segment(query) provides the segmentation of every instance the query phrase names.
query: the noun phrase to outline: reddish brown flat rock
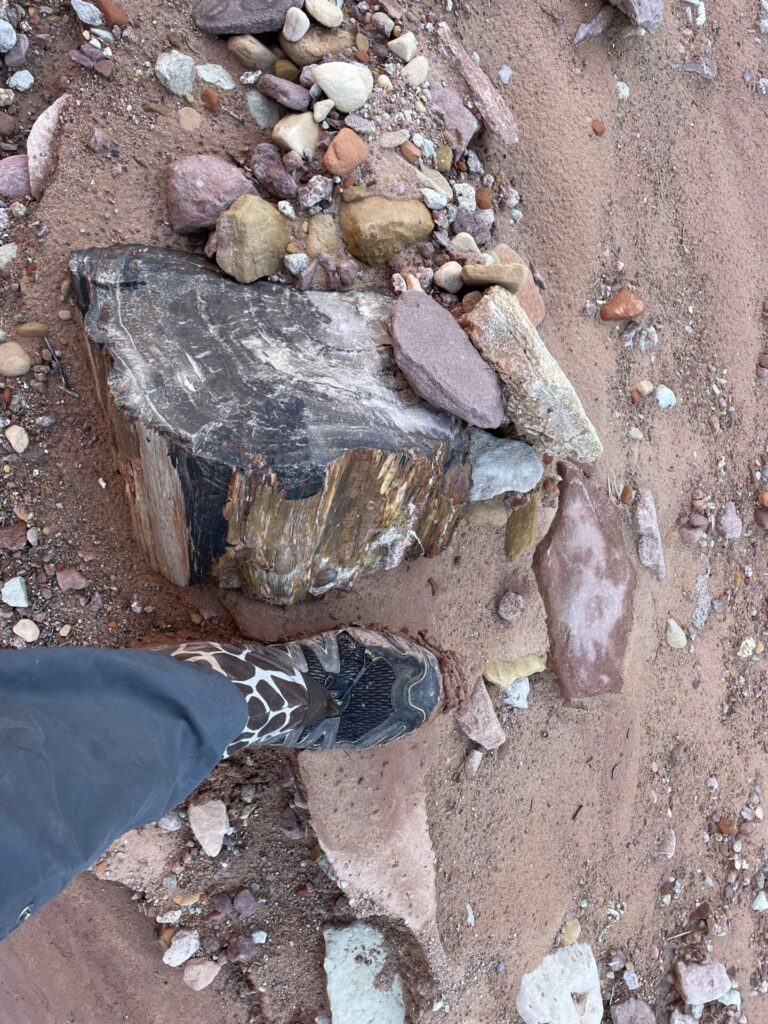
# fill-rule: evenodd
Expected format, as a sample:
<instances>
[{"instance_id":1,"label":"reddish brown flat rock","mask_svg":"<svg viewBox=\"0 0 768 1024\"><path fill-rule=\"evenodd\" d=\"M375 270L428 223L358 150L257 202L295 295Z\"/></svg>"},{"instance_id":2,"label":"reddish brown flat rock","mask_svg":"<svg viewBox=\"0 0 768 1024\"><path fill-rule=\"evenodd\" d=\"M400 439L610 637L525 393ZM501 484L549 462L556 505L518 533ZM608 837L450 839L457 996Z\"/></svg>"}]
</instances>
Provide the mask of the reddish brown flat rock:
<instances>
[{"instance_id":1,"label":"reddish brown flat rock","mask_svg":"<svg viewBox=\"0 0 768 1024\"><path fill-rule=\"evenodd\" d=\"M621 691L623 684L622 666L632 621L632 605L637 578L625 546L619 511L604 494L587 482L585 477L572 467L561 466L562 483L560 504L551 529L536 551L534 569L546 610L551 647L549 665L557 676L565 696L573 698Z\"/></svg>"},{"instance_id":2,"label":"reddish brown flat rock","mask_svg":"<svg viewBox=\"0 0 768 1024\"><path fill-rule=\"evenodd\" d=\"M600 318L605 321L617 321L631 319L641 316L645 310L645 302L639 294L627 288L621 288L600 310Z\"/></svg>"}]
</instances>

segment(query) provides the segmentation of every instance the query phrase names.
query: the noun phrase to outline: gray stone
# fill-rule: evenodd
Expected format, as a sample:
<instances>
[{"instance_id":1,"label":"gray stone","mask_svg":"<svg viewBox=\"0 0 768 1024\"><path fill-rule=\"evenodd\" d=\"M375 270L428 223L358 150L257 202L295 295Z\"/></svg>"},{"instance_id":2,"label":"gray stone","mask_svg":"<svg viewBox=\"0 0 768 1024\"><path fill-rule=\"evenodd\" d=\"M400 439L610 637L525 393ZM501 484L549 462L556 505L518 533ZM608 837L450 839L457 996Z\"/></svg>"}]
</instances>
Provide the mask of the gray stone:
<instances>
[{"instance_id":1,"label":"gray stone","mask_svg":"<svg viewBox=\"0 0 768 1024\"><path fill-rule=\"evenodd\" d=\"M183 929L176 932L169 948L163 955L163 962L167 965L173 967L179 967L196 954L200 950L199 934L197 930L187 930Z\"/></svg>"},{"instance_id":2,"label":"gray stone","mask_svg":"<svg viewBox=\"0 0 768 1024\"><path fill-rule=\"evenodd\" d=\"M483 209L470 212L458 210L451 229L458 233L466 232L472 236L476 243L480 246L488 244L491 239L493 226L495 221L495 215L492 209Z\"/></svg>"},{"instance_id":3,"label":"gray stone","mask_svg":"<svg viewBox=\"0 0 768 1024\"><path fill-rule=\"evenodd\" d=\"M741 536L742 530L742 520L738 513L735 502L729 500L724 506L717 516L716 524L718 532L726 541L735 540Z\"/></svg>"},{"instance_id":4,"label":"gray stone","mask_svg":"<svg viewBox=\"0 0 768 1024\"><path fill-rule=\"evenodd\" d=\"M308 110L310 103L310 91L297 83L269 74L263 74L257 85L258 91L269 97L288 109L301 112Z\"/></svg>"},{"instance_id":5,"label":"gray stone","mask_svg":"<svg viewBox=\"0 0 768 1024\"><path fill-rule=\"evenodd\" d=\"M490 696L482 676L477 682L472 693L464 706L456 712L456 719L462 730L469 739L488 750L495 750L505 742L507 737L499 722Z\"/></svg>"},{"instance_id":6,"label":"gray stone","mask_svg":"<svg viewBox=\"0 0 768 1024\"><path fill-rule=\"evenodd\" d=\"M298 186L284 164L280 152L277 147L269 143L262 143L256 147L251 156L251 170L254 177L260 186L271 195L279 199L295 199L298 195Z\"/></svg>"},{"instance_id":7,"label":"gray stone","mask_svg":"<svg viewBox=\"0 0 768 1024\"><path fill-rule=\"evenodd\" d=\"M289 273L295 276L299 276L307 267L309 263L309 257L307 253L289 253L284 258L284 264Z\"/></svg>"},{"instance_id":8,"label":"gray stone","mask_svg":"<svg viewBox=\"0 0 768 1024\"><path fill-rule=\"evenodd\" d=\"M241 170L226 160L214 155L203 154L184 157L173 162L168 168L166 182L166 202L168 219L174 231L180 234L191 234L213 228L220 214L230 207L234 201L243 195L256 193L254 187Z\"/></svg>"},{"instance_id":9,"label":"gray stone","mask_svg":"<svg viewBox=\"0 0 768 1024\"><path fill-rule=\"evenodd\" d=\"M246 103L250 115L262 129L268 130L274 127L279 121L282 114L277 103L255 90L248 90L245 94Z\"/></svg>"},{"instance_id":10,"label":"gray stone","mask_svg":"<svg viewBox=\"0 0 768 1024\"><path fill-rule=\"evenodd\" d=\"M545 957L539 967L523 976L516 1002L516 1009L526 1024L601 1024L603 1009L597 966L591 948L582 942L563 947Z\"/></svg>"},{"instance_id":11,"label":"gray stone","mask_svg":"<svg viewBox=\"0 0 768 1024\"><path fill-rule=\"evenodd\" d=\"M459 94L455 90L436 81L430 84L430 93L433 107L442 115L445 126L452 136L452 148L457 159L465 151L480 127L480 123L471 111L467 108Z\"/></svg>"},{"instance_id":12,"label":"gray stone","mask_svg":"<svg viewBox=\"0 0 768 1024\"><path fill-rule=\"evenodd\" d=\"M664 10L664 0L611 0L609 1L638 26L648 31L654 30L662 24Z\"/></svg>"},{"instance_id":13,"label":"gray stone","mask_svg":"<svg viewBox=\"0 0 768 1024\"><path fill-rule=\"evenodd\" d=\"M193 834L206 854L211 857L217 857L222 848L224 837L229 827L229 821L226 806L223 801L216 799L204 801L198 801L190 804L188 809L189 821Z\"/></svg>"},{"instance_id":14,"label":"gray stone","mask_svg":"<svg viewBox=\"0 0 768 1024\"><path fill-rule=\"evenodd\" d=\"M211 34L224 35L232 35L245 33L257 35L278 31L282 28L288 9L294 4L294 0L199 0L194 12L194 21L198 28Z\"/></svg>"},{"instance_id":15,"label":"gray stone","mask_svg":"<svg viewBox=\"0 0 768 1024\"><path fill-rule=\"evenodd\" d=\"M84 24L93 27L97 27L103 24L103 17L101 12L96 5L85 0L70 0L70 4L78 19Z\"/></svg>"},{"instance_id":16,"label":"gray stone","mask_svg":"<svg viewBox=\"0 0 768 1024\"><path fill-rule=\"evenodd\" d=\"M6 20L0 19L0 53L6 53L12 49L16 43L17 39L17 35L13 26Z\"/></svg>"},{"instance_id":17,"label":"gray stone","mask_svg":"<svg viewBox=\"0 0 768 1024\"><path fill-rule=\"evenodd\" d=\"M537 549L534 559L534 569L546 610L550 642L549 667L554 671L566 696L572 698L621 691L623 662L632 622L632 605L636 583L635 572L625 549L621 520L617 508L603 492L591 484L576 469L561 464L560 471L563 480L558 510L549 532Z\"/></svg>"},{"instance_id":18,"label":"gray stone","mask_svg":"<svg viewBox=\"0 0 768 1024\"><path fill-rule=\"evenodd\" d=\"M29 607L29 602L26 585L24 578L20 576L16 576L4 583L0 596L5 604L14 608L25 608Z\"/></svg>"},{"instance_id":19,"label":"gray stone","mask_svg":"<svg viewBox=\"0 0 768 1024\"><path fill-rule=\"evenodd\" d=\"M648 489L640 491L634 512L635 524L638 538L637 543L638 557L641 564L652 572L660 580L664 578L665 572L665 563L655 504L652 492Z\"/></svg>"},{"instance_id":20,"label":"gray stone","mask_svg":"<svg viewBox=\"0 0 768 1024\"><path fill-rule=\"evenodd\" d=\"M506 415L514 424L519 435L527 439L541 452L581 462L595 462L602 451L602 445L573 387L546 347L516 298L508 289L495 286L486 291L482 299L466 317L463 326L484 360L496 371L502 387Z\"/></svg>"},{"instance_id":21,"label":"gray stone","mask_svg":"<svg viewBox=\"0 0 768 1024\"><path fill-rule=\"evenodd\" d=\"M324 964L327 980L327 990L333 1024L406 1024L405 1001L400 975L389 966L384 937L378 929L362 921L341 928L326 927L323 932L326 950Z\"/></svg>"},{"instance_id":22,"label":"gray stone","mask_svg":"<svg viewBox=\"0 0 768 1024\"><path fill-rule=\"evenodd\" d=\"M530 682L528 677L523 677L511 683L504 691L503 702L505 706L521 710L528 709L529 705L530 689Z\"/></svg>"},{"instance_id":23,"label":"gray stone","mask_svg":"<svg viewBox=\"0 0 768 1024\"><path fill-rule=\"evenodd\" d=\"M158 827L163 831L168 832L172 832L180 830L182 826L182 822L178 814L174 812L170 812L162 816L157 822Z\"/></svg>"},{"instance_id":24,"label":"gray stone","mask_svg":"<svg viewBox=\"0 0 768 1024\"><path fill-rule=\"evenodd\" d=\"M17 92L26 92L30 90L34 84L35 80L33 75L26 68L15 72L7 81L7 86L13 89Z\"/></svg>"},{"instance_id":25,"label":"gray stone","mask_svg":"<svg viewBox=\"0 0 768 1024\"><path fill-rule=\"evenodd\" d=\"M580 23L572 41L575 46L588 39L595 38L602 34L611 24L615 15L615 9L609 4L605 4L594 18L587 22Z\"/></svg>"},{"instance_id":26,"label":"gray stone","mask_svg":"<svg viewBox=\"0 0 768 1024\"><path fill-rule=\"evenodd\" d=\"M202 64L196 66L196 75L204 83L212 85L225 91L233 91L236 87L236 83L230 74L221 65L213 64Z\"/></svg>"},{"instance_id":27,"label":"gray stone","mask_svg":"<svg viewBox=\"0 0 768 1024\"><path fill-rule=\"evenodd\" d=\"M472 484L469 497L472 502L486 500L507 492L527 493L535 488L541 479L544 467L541 458L531 446L516 439L498 438L479 429L472 429L471 433L470 460L472 467Z\"/></svg>"},{"instance_id":28,"label":"gray stone","mask_svg":"<svg viewBox=\"0 0 768 1024\"><path fill-rule=\"evenodd\" d=\"M719 999L731 989L731 982L726 969L722 964L716 961L706 961L702 963L686 963L680 960L676 965L676 985L685 1002L693 1006L699 1006Z\"/></svg>"},{"instance_id":29,"label":"gray stone","mask_svg":"<svg viewBox=\"0 0 768 1024\"><path fill-rule=\"evenodd\" d=\"M435 406L461 418L476 426L494 428L499 426L503 413L500 387L492 369L485 363L450 313L424 292L413 290L401 295L396 302L391 322L394 353L398 365L417 394Z\"/></svg>"},{"instance_id":30,"label":"gray stone","mask_svg":"<svg viewBox=\"0 0 768 1024\"><path fill-rule=\"evenodd\" d=\"M613 1004L610 1008L612 1024L656 1024L656 1015L650 1006L642 1000L634 997L630 998L620 1003Z\"/></svg>"},{"instance_id":31,"label":"gray stone","mask_svg":"<svg viewBox=\"0 0 768 1024\"><path fill-rule=\"evenodd\" d=\"M155 64L155 75L162 86L175 95L182 96L193 91L195 83L195 63L192 57L175 50L159 54Z\"/></svg>"}]
</instances>

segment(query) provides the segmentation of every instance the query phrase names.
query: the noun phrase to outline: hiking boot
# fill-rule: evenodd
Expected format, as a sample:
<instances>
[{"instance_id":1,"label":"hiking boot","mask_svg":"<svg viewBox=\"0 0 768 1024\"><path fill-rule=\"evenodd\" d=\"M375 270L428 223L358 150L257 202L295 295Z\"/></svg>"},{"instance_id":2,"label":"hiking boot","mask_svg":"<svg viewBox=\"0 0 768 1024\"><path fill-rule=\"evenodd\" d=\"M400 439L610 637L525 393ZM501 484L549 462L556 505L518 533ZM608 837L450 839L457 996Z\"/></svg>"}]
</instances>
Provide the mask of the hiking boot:
<instances>
[{"instance_id":1,"label":"hiking boot","mask_svg":"<svg viewBox=\"0 0 768 1024\"><path fill-rule=\"evenodd\" d=\"M185 644L167 651L175 658L212 669L226 676L238 686L248 702L249 718L244 732L226 749L227 756L252 745L268 745L307 749L360 749L383 744L413 731L425 722L437 705L442 691L442 676L435 655L408 639L349 627L290 644L248 647L205 642Z\"/></svg>"}]
</instances>

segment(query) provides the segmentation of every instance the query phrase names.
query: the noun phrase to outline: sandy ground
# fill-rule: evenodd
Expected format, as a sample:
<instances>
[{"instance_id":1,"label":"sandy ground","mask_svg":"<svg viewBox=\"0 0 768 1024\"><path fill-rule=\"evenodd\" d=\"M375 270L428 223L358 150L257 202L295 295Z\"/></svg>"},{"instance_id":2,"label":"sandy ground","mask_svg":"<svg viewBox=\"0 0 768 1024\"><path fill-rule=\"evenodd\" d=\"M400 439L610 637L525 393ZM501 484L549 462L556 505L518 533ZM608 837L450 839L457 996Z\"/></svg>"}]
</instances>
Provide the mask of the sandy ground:
<instances>
[{"instance_id":1,"label":"sandy ground","mask_svg":"<svg viewBox=\"0 0 768 1024\"><path fill-rule=\"evenodd\" d=\"M450 21L493 79L502 63L514 69L505 95L521 126L521 143L513 149L490 145L483 155L489 168L520 189L525 217L519 228L500 225L500 237L533 258L547 282L544 338L575 386L606 447L592 478L602 487L611 479L654 490L664 539L668 574L661 584L640 568L623 694L566 706L548 677L535 681L531 709L510 719L507 755L485 759L475 780L455 781L469 745L448 718L436 724L430 739L429 818L436 853L440 932L457 975L445 1014L413 1017L469 1024L515 1021L514 1001L521 974L553 948L564 920L577 917L602 966L605 999L627 994L621 974L606 976L609 953L620 948L641 979L639 993L667 1021L669 967L690 936L689 913L705 898L719 912L730 863L706 828L714 811L738 815L754 782L765 780L763 665L735 656L746 635L765 640L765 542L752 525L753 461L766 446L762 388L753 375L765 332L761 312L768 209L762 201L767 100L742 82L743 71L768 71L751 3L709 0L706 23L686 45L685 5L672 0L662 30L640 39L620 18L605 36L574 49L569 42L578 23L596 12L600 4L456 0ZM502 530L465 523L447 553L363 582L354 592L286 611L231 598L226 611L204 592L183 596L143 569L132 546L112 543L128 522L74 323L57 338L79 401L64 399L34 482L16 467L19 494L36 490L35 513L73 563L86 548L99 552L85 570L108 601L100 615L86 615L73 595L54 623L75 621L77 642L124 643L161 628L216 635L235 629L266 642L353 620L430 633L477 662L545 650L544 614L533 589L522 624L506 627L494 615L495 599L508 583L525 578L526 566L505 562ZM182 31L212 59L223 59L224 47L191 32L188 5L144 5L143 43L121 49L114 81L95 84L59 61L82 105L67 137L59 175L35 213L51 232L38 242L30 225L25 251L39 264L24 297L6 293L7 316L55 320L67 251L74 246L124 241L165 241L160 185L163 161L185 151L243 151L252 142L231 118L207 119L199 138L125 110L138 97L161 99L157 85L134 78L133 69L163 48L168 30ZM134 911L126 894L85 878L0 948L0 1016L11 1024L133 1020L268 1021L220 981L202 996L187 992L177 974L162 968L150 925ZM690 623L694 578L706 568L705 557L682 544L674 528L697 484L717 502L736 500L746 525L741 540L709 548L710 592L724 600L694 645L684 652L668 650L663 638L666 616ZM768 1021L766 996L749 996L752 975L760 976L766 932L747 888L731 900L729 934L712 940L714 955L735 971L750 1022ZM623 347L615 328L580 316L600 280L637 282L662 339L654 357ZM318 938L295 950L294 987L287 959L278 978L288 989L270 1022L288 1024L325 1012ZM645 376L674 388L679 405L666 412L629 402L631 384ZM705 53L715 55L720 71L715 83L672 69L673 62ZM743 843L747 881L765 854L761 827ZM83 147L97 122L121 156L92 155ZM717 379L732 410L716 435L710 426ZM659 845L670 825L678 838L673 860L659 857ZM137 616L128 610L132 600L163 610ZM616 78L630 85L629 102L616 99ZM666 906L661 886L674 878L680 884ZM434 5L412 2L405 6L421 19ZM669 758L677 743L688 753L682 766ZM594 117L607 125L601 139L589 127ZM641 427L644 442L629 439L632 426ZM720 783L714 796L706 787L711 775ZM467 902L477 923L467 926Z\"/></svg>"}]
</instances>

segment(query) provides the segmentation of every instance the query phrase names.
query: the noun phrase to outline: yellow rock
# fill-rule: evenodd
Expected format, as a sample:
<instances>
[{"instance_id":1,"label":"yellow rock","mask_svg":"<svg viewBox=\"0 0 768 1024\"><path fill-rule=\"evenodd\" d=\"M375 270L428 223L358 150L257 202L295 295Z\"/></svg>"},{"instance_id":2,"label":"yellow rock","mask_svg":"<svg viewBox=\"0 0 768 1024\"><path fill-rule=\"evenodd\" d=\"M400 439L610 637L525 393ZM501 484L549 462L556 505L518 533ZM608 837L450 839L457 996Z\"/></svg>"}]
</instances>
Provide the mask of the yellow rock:
<instances>
[{"instance_id":1,"label":"yellow rock","mask_svg":"<svg viewBox=\"0 0 768 1024\"><path fill-rule=\"evenodd\" d=\"M45 337L48 333L48 327L45 323L39 322L28 322L20 325L17 329L17 333L23 337Z\"/></svg>"},{"instance_id":2,"label":"yellow rock","mask_svg":"<svg viewBox=\"0 0 768 1024\"><path fill-rule=\"evenodd\" d=\"M538 655L532 654L518 659L512 662L497 660L487 663L483 673L485 679L505 690L519 679L524 678L546 670L546 660Z\"/></svg>"},{"instance_id":3,"label":"yellow rock","mask_svg":"<svg viewBox=\"0 0 768 1024\"><path fill-rule=\"evenodd\" d=\"M581 925L579 921L575 919L570 919L564 923L561 934L563 945L567 946L576 942L579 938L581 934Z\"/></svg>"},{"instance_id":4,"label":"yellow rock","mask_svg":"<svg viewBox=\"0 0 768 1024\"><path fill-rule=\"evenodd\" d=\"M470 503L466 518L474 525L481 526L502 527L506 525L508 514L503 498Z\"/></svg>"},{"instance_id":5,"label":"yellow rock","mask_svg":"<svg viewBox=\"0 0 768 1024\"><path fill-rule=\"evenodd\" d=\"M534 494L525 505L512 511L508 517L505 541L505 551L508 559L512 562L516 559L535 543L538 512L538 494Z\"/></svg>"}]
</instances>

